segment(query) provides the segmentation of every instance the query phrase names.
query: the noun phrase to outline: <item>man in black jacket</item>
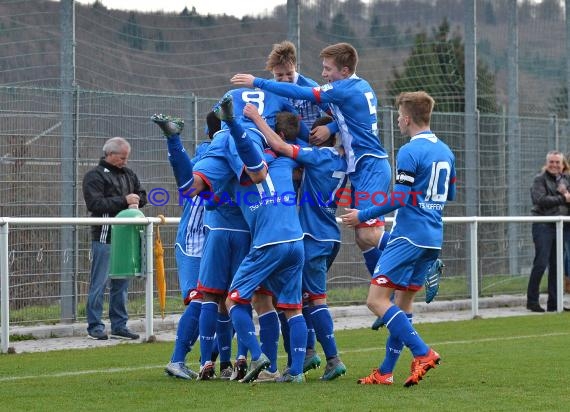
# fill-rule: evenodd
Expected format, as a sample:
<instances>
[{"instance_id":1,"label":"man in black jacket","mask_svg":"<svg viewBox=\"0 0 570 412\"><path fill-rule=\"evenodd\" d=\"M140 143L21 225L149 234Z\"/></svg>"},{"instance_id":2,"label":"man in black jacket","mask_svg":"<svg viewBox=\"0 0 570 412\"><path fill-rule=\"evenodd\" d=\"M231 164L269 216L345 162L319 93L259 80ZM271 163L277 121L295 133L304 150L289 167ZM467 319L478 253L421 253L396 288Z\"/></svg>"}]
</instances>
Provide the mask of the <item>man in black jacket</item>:
<instances>
[{"instance_id":1,"label":"man in black jacket","mask_svg":"<svg viewBox=\"0 0 570 412\"><path fill-rule=\"evenodd\" d=\"M126 167L131 148L129 143L121 137L115 137L107 140L103 147L104 156L96 167L87 172L83 180L83 194L87 208L93 217L114 217L123 209L142 207L147 203L146 192L142 189L138 178L132 170ZM110 259L111 225L92 226L92 246L91 250L92 260L87 308L88 335L91 339L102 340L108 339L104 324L101 320L103 305L103 299L110 268ZM139 335L131 332L127 327L128 316L126 306L129 279L110 279L110 290L109 317L111 324L111 336L124 339L138 339Z\"/></svg>"},{"instance_id":2,"label":"man in black jacket","mask_svg":"<svg viewBox=\"0 0 570 412\"><path fill-rule=\"evenodd\" d=\"M527 289L527 309L536 312L546 312L539 304L539 287L543 275L548 265L548 290L547 311L552 312L557 310L556 281L557 276L556 253L556 223L532 223L532 233L535 250L535 255ZM541 173L535 177L531 190L531 195L533 207L530 213L534 216L549 216L568 215L570 203L570 184L568 175L563 173L564 158L563 154L557 151L550 151L546 157L546 163ZM570 236L570 227L565 223L564 228L564 237Z\"/></svg>"}]
</instances>

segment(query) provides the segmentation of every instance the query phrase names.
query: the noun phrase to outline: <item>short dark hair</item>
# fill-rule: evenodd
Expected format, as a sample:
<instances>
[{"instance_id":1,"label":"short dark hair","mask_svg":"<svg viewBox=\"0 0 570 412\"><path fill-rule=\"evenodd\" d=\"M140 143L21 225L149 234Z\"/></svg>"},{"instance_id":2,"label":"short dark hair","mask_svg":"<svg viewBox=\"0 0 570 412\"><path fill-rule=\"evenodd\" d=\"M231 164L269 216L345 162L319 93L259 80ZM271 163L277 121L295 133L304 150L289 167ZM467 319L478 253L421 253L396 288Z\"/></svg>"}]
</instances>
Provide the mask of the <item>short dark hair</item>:
<instances>
[{"instance_id":1,"label":"short dark hair","mask_svg":"<svg viewBox=\"0 0 570 412\"><path fill-rule=\"evenodd\" d=\"M207 131L209 138L212 139L215 133L221 130L221 123L220 119L218 119L213 111L210 111L207 115L206 117Z\"/></svg>"},{"instance_id":2,"label":"short dark hair","mask_svg":"<svg viewBox=\"0 0 570 412\"><path fill-rule=\"evenodd\" d=\"M292 113L288 112L279 112L276 116L275 126L274 131L278 134L282 132L284 136L286 141L294 141L299 134L300 128L300 122L298 116Z\"/></svg>"}]
</instances>

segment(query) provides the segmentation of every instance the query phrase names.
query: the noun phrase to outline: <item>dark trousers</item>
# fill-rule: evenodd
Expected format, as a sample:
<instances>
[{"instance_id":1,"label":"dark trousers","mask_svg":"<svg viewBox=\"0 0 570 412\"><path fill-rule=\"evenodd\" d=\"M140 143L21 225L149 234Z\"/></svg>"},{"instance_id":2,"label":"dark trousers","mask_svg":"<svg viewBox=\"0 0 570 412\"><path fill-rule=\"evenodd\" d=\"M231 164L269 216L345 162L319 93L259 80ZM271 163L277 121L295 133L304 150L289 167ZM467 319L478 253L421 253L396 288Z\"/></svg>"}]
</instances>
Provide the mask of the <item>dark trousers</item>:
<instances>
[{"instance_id":1,"label":"dark trousers","mask_svg":"<svg viewBox=\"0 0 570 412\"><path fill-rule=\"evenodd\" d=\"M557 306L556 287L557 270L556 269L556 223L532 223L532 235L535 248L535 255L527 289L527 304L538 304L539 300L539 289L541 280L548 266L548 292L547 309L555 310ZM567 238L570 233L570 228L564 227L564 237Z\"/></svg>"}]
</instances>

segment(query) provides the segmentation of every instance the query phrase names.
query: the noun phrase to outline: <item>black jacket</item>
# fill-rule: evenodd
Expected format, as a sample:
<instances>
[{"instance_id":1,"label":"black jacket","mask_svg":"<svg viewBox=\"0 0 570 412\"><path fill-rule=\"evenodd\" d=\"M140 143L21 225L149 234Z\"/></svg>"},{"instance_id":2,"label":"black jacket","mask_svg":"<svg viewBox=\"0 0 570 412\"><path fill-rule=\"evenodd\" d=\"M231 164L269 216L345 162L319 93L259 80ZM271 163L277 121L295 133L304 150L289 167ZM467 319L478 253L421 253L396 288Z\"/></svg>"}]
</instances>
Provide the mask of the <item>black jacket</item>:
<instances>
[{"instance_id":1,"label":"black jacket","mask_svg":"<svg viewBox=\"0 0 570 412\"><path fill-rule=\"evenodd\" d=\"M142 189L138 178L132 170L126 167L118 168L108 163L102 157L98 166L86 172L82 184L83 194L87 208L92 217L114 217L121 211L128 208L128 206L125 196L132 193L137 194L140 196L139 207L143 207L147 202L146 191ZM111 237L111 228L108 224L101 226L92 226L92 239L104 243L110 243Z\"/></svg>"},{"instance_id":2,"label":"black jacket","mask_svg":"<svg viewBox=\"0 0 570 412\"><path fill-rule=\"evenodd\" d=\"M531 210L531 214L535 216L549 216L568 215L569 208L564 196L558 192L557 188L559 184L565 184L570 191L570 184L568 175L562 175L561 179L558 183L555 176L546 171L536 176L530 191L533 204L533 208Z\"/></svg>"}]
</instances>

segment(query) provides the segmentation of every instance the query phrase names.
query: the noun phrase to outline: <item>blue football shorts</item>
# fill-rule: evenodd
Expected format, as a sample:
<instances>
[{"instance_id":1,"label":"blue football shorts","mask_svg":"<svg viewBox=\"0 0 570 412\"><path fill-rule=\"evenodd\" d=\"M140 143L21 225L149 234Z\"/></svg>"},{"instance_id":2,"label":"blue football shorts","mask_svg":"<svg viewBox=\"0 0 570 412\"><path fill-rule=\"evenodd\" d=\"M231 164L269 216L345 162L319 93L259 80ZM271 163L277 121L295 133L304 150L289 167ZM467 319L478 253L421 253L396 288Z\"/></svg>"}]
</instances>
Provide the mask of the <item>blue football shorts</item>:
<instances>
[{"instance_id":1,"label":"blue football shorts","mask_svg":"<svg viewBox=\"0 0 570 412\"><path fill-rule=\"evenodd\" d=\"M440 249L423 248L414 245L403 238L400 238L390 241L381 256L373 276L371 283L400 290L419 291L424 285L426 276L430 268L439 255Z\"/></svg>"}]
</instances>

